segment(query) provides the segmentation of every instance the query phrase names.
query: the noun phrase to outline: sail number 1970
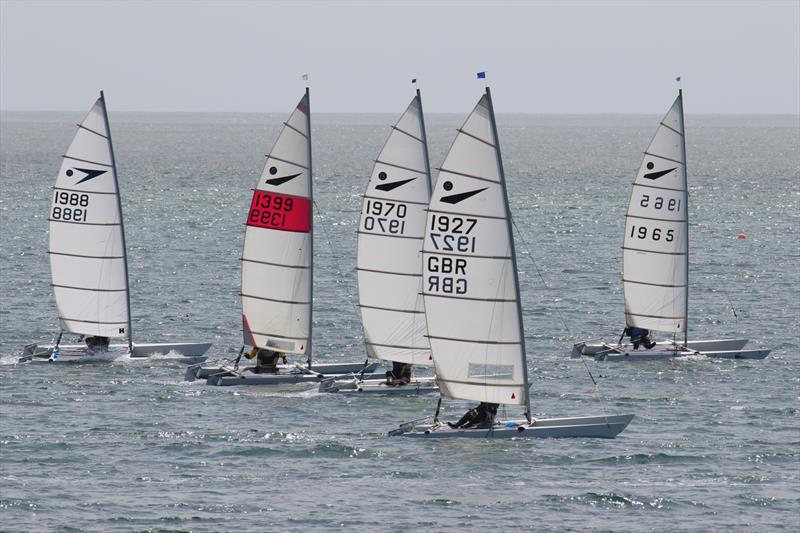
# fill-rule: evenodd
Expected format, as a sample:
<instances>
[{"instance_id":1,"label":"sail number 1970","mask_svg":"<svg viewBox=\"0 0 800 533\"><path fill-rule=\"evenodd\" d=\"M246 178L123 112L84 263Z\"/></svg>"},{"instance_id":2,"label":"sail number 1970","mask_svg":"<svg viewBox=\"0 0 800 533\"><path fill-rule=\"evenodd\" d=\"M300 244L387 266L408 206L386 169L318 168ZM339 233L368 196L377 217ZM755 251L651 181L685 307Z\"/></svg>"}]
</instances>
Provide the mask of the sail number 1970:
<instances>
[{"instance_id":1,"label":"sail number 1970","mask_svg":"<svg viewBox=\"0 0 800 533\"><path fill-rule=\"evenodd\" d=\"M386 233L400 235L405 233L405 219L407 212L407 204L390 201L367 199L364 207L363 230L369 232Z\"/></svg>"}]
</instances>

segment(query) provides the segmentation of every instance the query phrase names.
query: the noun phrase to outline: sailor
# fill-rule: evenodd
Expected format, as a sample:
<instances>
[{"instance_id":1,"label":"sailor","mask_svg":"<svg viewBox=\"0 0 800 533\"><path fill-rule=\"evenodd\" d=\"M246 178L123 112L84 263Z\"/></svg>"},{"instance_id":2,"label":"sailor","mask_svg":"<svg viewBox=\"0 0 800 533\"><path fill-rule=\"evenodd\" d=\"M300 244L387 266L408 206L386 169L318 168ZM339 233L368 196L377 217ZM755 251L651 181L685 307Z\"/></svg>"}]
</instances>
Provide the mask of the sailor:
<instances>
[{"instance_id":1,"label":"sailor","mask_svg":"<svg viewBox=\"0 0 800 533\"><path fill-rule=\"evenodd\" d=\"M278 368L277 368L279 353L268 349L257 349L256 356L256 364L252 371L255 373L271 373L273 374L278 372Z\"/></svg>"},{"instance_id":2,"label":"sailor","mask_svg":"<svg viewBox=\"0 0 800 533\"><path fill-rule=\"evenodd\" d=\"M108 351L110 340L108 337L96 336L89 336L84 339L88 349L91 353L102 352Z\"/></svg>"},{"instance_id":3,"label":"sailor","mask_svg":"<svg viewBox=\"0 0 800 533\"><path fill-rule=\"evenodd\" d=\"M469 410L457 423L447 422L448 426L454 429L461 428L468 428L472 427L477 428L489 428L493 425L495 416L497 415L498 404L482 402L475 408Z\"/></svg>"},{"instance_id":4,"label":"sailor","mask_svg":"<svg viewBox=\"0 0 800 533\"><path fill-rule=\"evenodd\" d=\"M640 344L644 345L648 350L653 348L656 344L656 343L652 341L649 335L650 333L648 329L646 329L635 327L630 327L626 330L631 342L634 350L638 350Z\"/></svg>"},{"instance_id":5,"label":"sailor","mask_svg":"<svg viewBox=\"0 0 800 533\"><path fill-rule=\"evenodd\" d=\"M393 362L392 370L386 372L386 384L394 386L399 385L405 385L410 383L413 365L407 363Z\"/></svg>"}]
</instances>

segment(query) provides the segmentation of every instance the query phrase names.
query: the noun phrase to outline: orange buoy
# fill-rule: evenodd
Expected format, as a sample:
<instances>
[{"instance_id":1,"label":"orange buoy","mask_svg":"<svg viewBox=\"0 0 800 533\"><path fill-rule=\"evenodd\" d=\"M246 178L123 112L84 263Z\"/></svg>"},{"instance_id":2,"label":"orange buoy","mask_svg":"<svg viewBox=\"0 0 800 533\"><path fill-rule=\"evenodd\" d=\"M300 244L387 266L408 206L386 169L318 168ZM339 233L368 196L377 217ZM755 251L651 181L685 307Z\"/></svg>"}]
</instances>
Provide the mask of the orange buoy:
<instances>
[{"instance_id":1,"label":"orange buoy","mask_svg":"<svg viewBox=\"0 0 800 533\"><path fill-rule=\"evenodd\" d=\"M739 233L737 237L740 240L742 240L746 239L746 234L744 233Z\"/></svg>"}]
</instances>

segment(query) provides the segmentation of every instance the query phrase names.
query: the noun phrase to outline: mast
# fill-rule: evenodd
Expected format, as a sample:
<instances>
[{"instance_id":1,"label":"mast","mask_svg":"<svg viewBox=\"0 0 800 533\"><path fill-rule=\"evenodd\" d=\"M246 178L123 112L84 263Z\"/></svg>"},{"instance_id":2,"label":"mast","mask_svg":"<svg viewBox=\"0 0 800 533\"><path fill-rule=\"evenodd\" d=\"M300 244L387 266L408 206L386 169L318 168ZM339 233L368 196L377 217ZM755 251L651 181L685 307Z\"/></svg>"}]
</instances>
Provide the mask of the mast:
<instances>
[{"instance_id":1,"label":"mast","mask_svg":"<svg viewBox=\"0 0 800 533\"><path fill-rule=\"evenodd\" d=\"M117 193L116 197L118 209L123 253L123 260L126 289L126 301L128 316L127 333L129 352L133 354L133 345L131 321L131 313L127 250L121 203L121 197L111 133L104 94L102 90L100 92L100 100L102 103L103 114L108 140L112 170L113 170L115 185Z\"/></svg>"},{"instance_id":2,"label":"mast","mask_svg":"<svg viewBox=\"0 0 800 533\"><path fill-rule=\"evenodd\" d=\"M428 146L427 145L427 138L420 89L416 89L417 100L419 108L419 116L423 145L425 167L427 179L428 195L430 197L432 193L432 181L430 169Z\"/></svg>"},{"instance_id":3,"label":"mast","mask_svg":"<svg viewBox=\"0 0 800 533\"><path fill-rule=\"evenodd\" d=\"M311 228L311 234L309 239L310 249L310 292L309 315L309 339L307 349L307 365L310 369L312 362L313 332L313 300L314 278L313 272L314 258L314 254L313 207L313 176L311 126L310 88L308 82L305 93L306 101L306 112L308 139L307 138L309 184L309 194L312 204L309 215L310 219L309 224Z\"/></svg>"},{"instance_id":4,"label":"mast","mask_svg":"<svg viewBox=\"0 0 800 533\"><path fill-rule=\"evenodd\" d=\"M495 149L498 167L501 179L501 184L506 210L506 222L511 252L513 273L516 292L517 308L517 317L519 325L521 350L523 354L523 369L525 404L525 415L528 422L531 423L531 412L529 388L529 382L525 343L525 337L522 317L520 289L516 260L516 255L511 223L511 216L505 177L499 142L499 140L490 89L487 84L485 89L490 113L490 121L496 149Z\"/></svg>"},{"instance_id":5,"label":"mast","mask_svg":"<svg viewBox=\"0 0 800 533\"><path fill-rule=\"evenodd\" d=\"M684 314L685 318L684 327L684 345L688 345L688 310L689 288L689 218L688 185L688 176L686 155L684 115L683 106L682 89L679 88L678 100L679 106L680 144L680 152L684 170L684 201L686 222L685 255L686 287L685 289L686 293Z\"/></svg>"}]
</instances>

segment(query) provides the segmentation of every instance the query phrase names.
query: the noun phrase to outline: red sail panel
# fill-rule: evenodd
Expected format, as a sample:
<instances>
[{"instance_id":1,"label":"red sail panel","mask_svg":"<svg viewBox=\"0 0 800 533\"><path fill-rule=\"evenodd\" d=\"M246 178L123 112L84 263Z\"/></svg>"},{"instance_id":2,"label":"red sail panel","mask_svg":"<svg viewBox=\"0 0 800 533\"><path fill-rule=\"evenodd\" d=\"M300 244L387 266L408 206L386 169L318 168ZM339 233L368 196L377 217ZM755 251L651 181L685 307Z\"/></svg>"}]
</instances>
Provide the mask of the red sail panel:
<instances>
[{"instance_id":1,"label":"red sail panel","mask_svg":"<svg viewBox=\"0 0 800 533\"><path fill-rule=\"evenodd\" d=\"M257 227L286 231L303 232L307 233L311 231L312 224L311 220L311 202L308 198L278 194L270 192L255 190L247 220L247 225Z\"/></svg>"}]
</instances>

